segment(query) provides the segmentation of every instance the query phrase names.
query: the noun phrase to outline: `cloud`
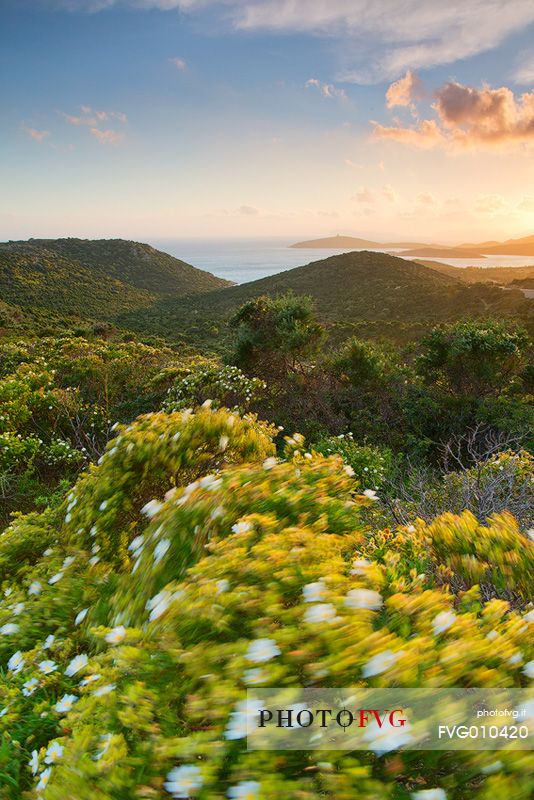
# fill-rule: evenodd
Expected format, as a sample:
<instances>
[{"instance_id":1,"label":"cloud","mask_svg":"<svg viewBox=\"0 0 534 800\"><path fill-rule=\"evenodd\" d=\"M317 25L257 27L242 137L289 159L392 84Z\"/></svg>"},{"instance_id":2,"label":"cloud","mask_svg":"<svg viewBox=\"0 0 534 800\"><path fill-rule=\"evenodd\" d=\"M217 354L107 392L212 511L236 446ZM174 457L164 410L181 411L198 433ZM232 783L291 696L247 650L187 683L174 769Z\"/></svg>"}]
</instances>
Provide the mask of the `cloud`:
<instances>
[{"instance_id":1,"label":"cloud","mask_svg":"<svg viewBox=\"0 0 534 800\"><path fill-rule=\"evenodd\" d=\"M350 159L345 159L345 164L350 167L354 169L359 169L357 170L363 169L365 165L364 164L355 162Z\"/></svg>"},{"instance_id":2,"label":"cloud","mask_svg":"<svg viewBox=\"0 0 534 800\"><path fill-rule=\"evenodd\" d=\"M23 123L20 128L26 133L28 137L35 141L39 143L43 141L46 138L50 136L50 132L47 130L38 130L27 126Z\"/></svg>"},{"instance_id":3,"label":"cloud","mask_svg":"<svg viewBox=\"0 0 534 800\"><path fill-rule=\"evenodd\" d=\"M66 122L75 126L80 126L97 127L101 122L108 121L111 119L115 119L125 125L128 121L127 115L122 112L114 111L93 110L90 106L82 105L80 107L81 115L71 115L61 112Z\"/></svg>"},{"instance_id":4,"label":"cloud","mask_svg":"<svg viewBox=\"0 0 534 800\"><path fill-rule=\"evenodd\" d=\"M423 84L416 74L408 70L404 77L391 84L386 93L386 105L388 109L397 106L412 106L415 100L420 99L423 94Z\"/></svg>"},{"instance_id":5,"label":"cloud","mask_svg":"<svg viewBox=\"0 0 534 800\"><path fill-rule=\"evenodd\" d=\"M433 206L437 204L437 200L433 194L429 192L420 193L417 197L417 200L419 204L427 206Z\"/></svg>"},{"instance_id":6,"label":"cloud","mask_svg":"<svg viewBox=\"0 0 534 800\"><path fill-rule=\"evenodd\" d=\"M184 58L178 57L173 57L168 59L169 63L176 67L177 69L181 71L185 71L187 68L187 63Z\"/></svg>"},{"instance_id":7,"label":"cloud","mask_svg":"<svg viewBox=\"0 0 534 800\"><path fill-rule=\"evenodd\" d=\"M534 196L523 196L520 202L517 207L521 211L534 211Z\"/></svg>"},{"instance_id":8,"label":"cloud","mask_svg":"<svg viewBox=\"0 0 534 800\"><path fill-rule=\"evenodd\" d=\"M451 63L493 49L511 35L524 30L534 21L534 4L529 0L456 0L440 3L423 0L308 0L53 0L58 6L76 11L101 11L121 4L164 11L176 10L191 14L205 12L218 26L222 24L235 30L284 32L335 38L342 44L347 65L343 72L343 80L364 83L396 78L407 69L424 68Z\"/></svg>"},{"instance_id":9,"label":"cloud","mask_svg":"<svg viewBox=\"0 0 534 800\"><path fill-rule=\"evenodd\" d=\"M260 210L255 207L247 205L242 205L237 209L236 213L242 216L257 216L260 214Z\"/></svg>"},{"instance_id":10,"label":"cloud","mask_svg":"<svg viewBox=\"0 0 534 800\"><path fill-rule=\"evenodd\" d=\"M399 195L393 187L389 184L385 184L383 187L382 192L383 197L391 203L396 203L399 199Z\"/></svg>"},{"instance_id":11,"label":"cloud","mask_svg":"<svg viewBox=\"0 0 534 800\"><path fill-rule=\"evenodd\" d=\"M486 194L482 195L479 195L476 201L475 206L476 211L486 214L494 214L503 210L506 206L506 201L501 195L495 194Z\"/></svg>"},{"instance_id":12,"label":"cloud","mask_svg":"<svg viewBox=\"0 0 534 800\"><path fill-rule=\"evenodd\" d=\"M374 122L373 138L380 139L389 139L404 144L423 149L430 149L441 143L444 139L443 135L437 124L434 120L424 120L413 127L405 128L399 126L393 127L388 127Z\"/></svg>"},{"instance_id":13,"label":"cloud","mask_svg":"<svg viewBox=\"0 0 534 800\"><path fill-rule=\"evenodd\" d=\"M94 128L90 128L90 132L97 140L100 144L105 145L109 144L112 145L116 145L124 139L124 134L110 129L105 130L101 130L93 127Z\"/></svg>"},{"instance_id":14,"label":"cloud","mask_svg":"<svg viewBox=\"0 0 534 800\"><path fill-rule=\"evenodd\" d=\"M449 149L465 149L501 147L512 147L534 142L534 92L524 93L517 98L508 87L493 88L486 86L479 89L451 81L436 90L432 107L438 119L424 119L407 128L400 125L389 127L374 123L373 138L388 139L422 148L431 148L439 145Z\"/></svg>"},{"instance_id":15,"label":"cloud","mask_svg":"<svg viewBox=\"0 0 534 800\"><path fill-rule=\"evenodd\" d=\"M534 54L529 54L522 62L513 75L513 79L516 84L531 86L534 84Z\"/></svg>"},{"instance_id":16,"label":"cloud","mask_svg":"<svg viewBox=\"0 0 534 800\"><path fill-rule=\"evenodd\" d=\"M335 98L346 100L347 98L346 92L343 89L336 87L332 84L322 82L315 78L307 80L305 87L308 88L313 87L318 89L323 97L330 99Z\"/></svg>"},{"instance_id":17,"label":"cloud","mask_svg":"<svg viewBox=\"0 0 534 800\"><path fill-rule=\"evenodd\" d=\"M368 187L362 186L356 194L354 198L357 202L362 203L373 203L375 198L371 191Z\"/></svg>"}]
</instances>

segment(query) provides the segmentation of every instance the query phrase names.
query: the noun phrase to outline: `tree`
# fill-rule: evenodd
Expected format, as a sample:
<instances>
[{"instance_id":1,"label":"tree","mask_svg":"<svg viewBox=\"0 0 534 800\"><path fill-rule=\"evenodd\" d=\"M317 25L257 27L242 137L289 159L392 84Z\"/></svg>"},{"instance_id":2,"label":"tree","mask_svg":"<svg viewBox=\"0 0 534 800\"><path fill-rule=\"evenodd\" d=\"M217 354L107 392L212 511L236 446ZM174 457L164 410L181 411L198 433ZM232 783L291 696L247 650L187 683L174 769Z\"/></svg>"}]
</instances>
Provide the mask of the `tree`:
<instances>
[{"instance_id":1,"label":"tree","mask_svg":"<svg viewBox=\"0 0 534 800\"><path fill-rule=\"evenodd\" d=\"M427 382L437 384L449 392L477 398L484 396L501 394L509 388L525 367L530 341L526 331L521 328L513 328L498 321L476 322L466 321L436 328L422 340L423 351L418 361L419 372Z\"/></svg>"},{"instance_id":2,"label":"tree","mask_svg":"<svg viewBox=\"0 0 534 800\"><path fill-rule=\"evenodd\" d=\"M232 359L235 364L246 371L267 379L280 379L291 373L302 372L305 361L316 353L324 336L323 326L315 319L312 299L306 296L299 296L289 293L276 298L262 297L247 302L236 312L230 323L237 331Z\"/></svg>"}]
</instances>

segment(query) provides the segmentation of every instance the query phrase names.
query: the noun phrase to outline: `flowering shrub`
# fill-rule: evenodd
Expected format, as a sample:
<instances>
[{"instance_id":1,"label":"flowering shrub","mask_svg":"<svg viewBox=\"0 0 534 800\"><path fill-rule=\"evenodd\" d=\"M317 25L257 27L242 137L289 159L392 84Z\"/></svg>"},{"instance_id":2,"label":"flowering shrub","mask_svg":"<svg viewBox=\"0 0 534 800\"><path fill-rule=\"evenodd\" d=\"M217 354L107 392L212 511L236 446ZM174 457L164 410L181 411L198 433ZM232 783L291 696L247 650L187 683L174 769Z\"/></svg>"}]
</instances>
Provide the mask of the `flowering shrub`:
<instances>
[{"instance_id":1,"label":"flowering shrub","mask_svg":"<svg viewBox=\"0 0 534 800\"><path fill-rule=\"evenodd\" d=\"M219 407L223 406L243 413L249 410L255 402L261 398L266 388L266 383L260 379L248 376L237 367L233 366L220 366L215 363L207 363L186 370L184 375L169 388L164 408L168 411L173 411L199 405L211 398L213 407Z\"/></svg>"},{"instance_id":2,"label":"flowering shrub","mask_svg":"<svg viewBox=\"0 0 534 800\"><path fill-rule=\"evenodd\" d=\"M490 570L502 565L517 590L527 594L533 545L508 515L482 527L468 513L390 531L367 532L360 511L374 502L371 494L357 494L340 457L304 454L300 437L288 439L288 459L276 460L271 439L275 431L254 419L207 407L195 412L147 415L117 431L101 462L78 480L60 510L17 518L0 539L0 579L3 597L0 607L0 725L4 729L0 759L0 797L13 800L22 796L46 800L140 798L256 798L401 800L528 799L534 786L534 766L528 752L456 753L246 752L245 698L247 686L524 686L534 677L533 612L524 602L513 608L501 598L485 601L461 556L466 553ZM462 571L463 586L454 582L455 569Z\"/></svg>"},{"instance_id":3,"label":"flowering shrub","mask_svg":"<svg viewBox=\"0 0 534 800\"><path fill-rule=\"evenodd\" d=\"M367 445L358 445L354 440L353 433L349 433L328 437L320 440L314 444L314 449L325 455L339 454L347 465L351 467L354 472L354 477L363 487L377 490L383 486L388 468L391 462L391 452L385 449L381 450L375 447Z\"/></svg>"}]
</instances>

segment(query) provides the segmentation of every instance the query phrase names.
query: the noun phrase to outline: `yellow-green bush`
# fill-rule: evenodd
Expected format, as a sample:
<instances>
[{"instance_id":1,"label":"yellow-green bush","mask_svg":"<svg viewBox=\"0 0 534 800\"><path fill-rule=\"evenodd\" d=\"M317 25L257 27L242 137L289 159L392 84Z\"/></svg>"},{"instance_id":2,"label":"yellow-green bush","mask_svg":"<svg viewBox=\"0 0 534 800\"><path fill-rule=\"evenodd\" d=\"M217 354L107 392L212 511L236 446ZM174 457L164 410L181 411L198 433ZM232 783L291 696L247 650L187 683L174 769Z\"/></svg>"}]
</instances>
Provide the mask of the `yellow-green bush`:
<instances>
[{"instance_id":1,"label":"yellow-green bush","mask_svg":"<svg viewBox=\"0 0 534 800\"><path fill-rule=\"evenodd\" d=\"M526 603L533 544L506 515L482 528L470 515L446 516L427 526L423 522L395 531L370 531L362 524L360 509L374 500L354 492L356 485L339 458L304 454L299 438L288 442L292 456L278 462L270 437L275 432L253 419L204 408L196 413L150 414L119 430L102 461L77 482L60 512L16 519L0 539L0 577L4 594L0 613L0 660L0 723L4 730L0 753L0 797L93 800L184 797L245 798L402 800L430 789L442 789L435 797L527 800L534 786L534 766L530 753L394 753L381 757L366 752L246 752L242 703L248 686L404 686L409 687L526 686L533 673L533 613ZM462 557L467 553L483 572L500 565L524 601L512 605L501 599L484 600Z\"/></svg>"}]
</instances>

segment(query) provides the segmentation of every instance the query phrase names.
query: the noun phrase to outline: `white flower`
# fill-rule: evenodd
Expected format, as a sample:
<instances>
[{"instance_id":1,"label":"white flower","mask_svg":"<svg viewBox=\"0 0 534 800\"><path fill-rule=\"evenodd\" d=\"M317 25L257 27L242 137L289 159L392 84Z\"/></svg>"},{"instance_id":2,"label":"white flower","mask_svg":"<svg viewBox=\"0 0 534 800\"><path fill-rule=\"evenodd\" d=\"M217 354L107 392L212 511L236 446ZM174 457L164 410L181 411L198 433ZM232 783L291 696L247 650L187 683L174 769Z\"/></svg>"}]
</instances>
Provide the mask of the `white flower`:
<instances>
[{"instance_id":1,"label":"white flower","mask_svg":"<svg viewBox=\"0 0 534 800\"><path fill-rule=\"evenodd\" d=\"M171 592L167 590L163 590L157 594L146 603L146 608L151 611L148 620L153 621L159 618L168 608L173 598L173 596Z\"/></svg>"},{"instance_id":2,"label":"white flower","mask_svg":"<svg viewBox=\"0 0 534 800\"><path fill-rule=\"evenodd\" d=\"M228 580L226 579L221 579L216 582L217 595L225 592L228 591L230 585Z\"/></svg>"},{"instance_id":3,"label":"white flower","mask_svg":"<svg viewBox=\"0 0 534 800\"><path fill-rule=\"evenodd\" d=\"M33 775L35 775L39 768L39 758L37 750L33 750L31 754L31 758L28 763Z\"/></svg>"},{"instance_id":4,"label":"white flower","mask_svg":"<svg viewBox=\"0 0 534 800\"><path fill-rule=\"evenodd\" d=\"M225 435L222 435L219 440L219 449L222 453L223 452L225 451L229 442L229 437Z\"/></svg>"},{"instance_id":5,"label":"white flower","mask_svg":"<svg viewBox=\"0 0 534 800\"><path fill-rule=\"evenodd\" d=\"M522 672L529 678L534 679L534 660L532 660L526 664L523 668Z\"/></svg>"},{"instance_id":6,"label":"white flower","mask_svg":"<svg viewBox=\"0 0 534 800\"><path fill-rule=\"evenodd\" d=\"M50 674L58 669L57 664L52 660L42 660L38 665L40 670L45 674Z\"/></svg>"},{"instance_id":7,"label":"white flower","mask_svg":"<svg viewBox=\"0 0 534 800\"><path fill-rule=\"evenodd\" d=\"M154 499L145 504L141 510L143 514L150 518L154 517L158 512L162 509L163 505L162 503Z\"/></svg>"},{"instance_id":8,"label":"white flower","mask_svg":"<svg viewBox=\"0 0 534 800\"><path fill-rule=\"evenodd\" d=\"M0 718L6 715L9 709L9 706L4 706L0 711Z\"/></svg>"},{"instance_id":9,"label":"white flower","mask_svg":"<svg viewBox=\"0 0 534 800\"><path fill-rule=\"evenodd\" d=\"M51 647L55 640L55 636L51 634L46 638L46 639L42 647L42 649L47 649Z\"/></svg>"},{"instance_id":10,"label":"white flower","mask_svg":"<svg viewBox=\"0 0 534 800\"><path fill-rule=\"evenodd\" d=\"M105 641L111 644L117 644L123 641L126 635L126 630L124 626L121 625L114 628L107 633L105 637Z\"/></svg>"},{"instance_id":11,"label":"white flower","mask_svg":"<svg viewBox=\"0 0 534 800\"><path fill-rule=\"evenodd\" d=\"M13 615L17 616L21 614L25 607L25 603L21 602L19 602L14 605L13 605L11 610L12 610Z\"/></svg>"},{"instance_id":12,"label":"white flower","mask_svg":"<svg viewBox=\"0 0 534 800\"><path fill-rule=\"evenodd\" d=\"M143 546L145 538L144 535L138 535L132 540L128 547L129 551L135 552L139 550Z\"/></svg>"},{"instance_id":13,"label":"white flower","mask_svg":"<svg viewBox=\"0 0 534 800\"><path fill-rule=\"evenodd\" d=\"M38 595L41 593L42 589L42 584L38 581L33 581L30 585L28 589L28 594L31 595Z\"/></svg>"},{"instance_id":14,"label":"white flower","mask_svg":"<svg viewBox=\"0 0 534 800\"><path fill-rule=\"evenodd\" d=\"M75 702L77 702L78 698L77 696L70 694L65 694L56 704L54 708L59 713L66 713L70 711Z\"/></svg>"},{"instance_id":15,"label":"white flower","mask_svg":"<svg viewBox=\"0 0 534 800\"><path fill-rule=\"evenodd\" d=\"M36 790L37 792L41 791L45 789L48 783L52 769L53 768L49 767L42 772L39 780L36 786Z\"/></svg>"},{"instance_id":16,"label":"white flower","mask_svg":"<svg viewBox=\"0 0 534 800\"><path fill-rule=\"evenodd\" d=\"M491 631L487 633L485 638L491 641L497 638L498 636L498 632L494 630Z\"/></svg>"},{"instance_id":17,"label":"white flower","mask_svg":"<svg viewBox=\"0 0 534 800\"><path fill-rule=\"evenodd\" d=\"M23 667L25 663L25 660L21 652L22 651L18 651L12 655L7 663L8 669L16 673L20 671Z\"/></svg>"},{"instance_id":18,"label":"white flower","mask_svg":"<svg viewBox=\"0 0 534 800\"><path fill-rule=\"evenodd\" d=\"M75 625L79 625L85 618L87 615L89 609L85 608L80 611L75 618L74 623Z\"/></svg>"},{"instance_id":19,"label":"white flower","mask_svg":"<svg viewBox=\"0 0 534 800\"><path fill-rule=\"evenodd\" d=\"M48 581L49 584L52 585L58 582L63 576L63 572L60 571L50 578Z\"/></svg>"},{"instance_id":20,"label":"white flower","mask_svg":"<svg viewBox=\"0 0 534 800\"><path fill-rule=\"evenodd\" d=\"M269 458L265 459L263 463L263 467L265 470L269 470L273 468L277 465L278 461L275 457L267 457Z\"/></svg>"},{"instance_id":21,"label":"white flower","mask_svg":"<svg viewBox=\"0 0 534 800\"><path fill-rule=\"evenodd\" d=\"M315 604L306 609L304 619L306 622L313 623L332 622L337 619L337 613L335 607L329 603L321 603L319 604Z\"/></svg>"},{"instance_id":22,"label":"white flower","mask_svg":"<svg viewBox=\"0 0 534 800\"><path fill-rule=\"evenodd\" d=\"M24 696L31 696L35 691L39 685L39 681L35 678L31 678L23 684L22 692Z\"/></svg>"},{"instance_id":23,"label":"white flower","mask_svg":"<svg viewBox=\"0 0 534 800\"><path fill-rule=\"evenodd\" d=\"M9 597L12 593L13 589L10 587L9 587L4 590L4 595L5 597Z\"/></svg>"},{"instance_id":24,"label":"white flower","mask_svg":"<svg viewBox=\"0 0 534 800\"><path fill-rule=\"evenodd\" d=\"M438 788L433 788L435 789L421 790L410 794L412 799L413 800L447 800L447 795L444 789Z\"/></svg>"},{"instance_id":25,"label":"white flower","mask_svg":"<svg viewBox=\"0 0 534 800\"><path fill-rule=\"evenodd\" d=\"M166 780L163 785L166 791L174 798L190 798L197 790L201 788L203 781L200 769L193 765L185 765L173 769L166 775Z\"/></svg>"},{"instance_id":26,"label":"white flower","mask_svg":"<svg viewBox=\"0 0 534 800\"><path fill-rule=\"evenodd\" d=\"M236 740L246 737L248 732L256 728L258 724L259 712L263 705L261 701L253 699L239 701L235 706L235 710L231 712L229 721L224 735L227 740Z\"/></svg>"},{"instance_id":27,"label":"white flower","mask_svg":"<svg viewBox=\"0 0 534 800\"><path fill-rule=\"evenodd\" d=\"M44 557L51 555L53 551L53 548L48 548L43 552L43 556L46 556Z\"/></svg>"},{"instance_id":28,"label":"white flower","mask_svg":"<svg viewBox=\"0 0 534 800\"><path fill-rule=\"evenodd\" d=\"M353 477L355 473L353 468L349 465L345 465L343 469L344 469L345 473L350 477Z\"/></svg>"},{"instance_id":29,"label":"white flower","mask_svg":"<svg viewBox=\"0 0 534 800\"><path fill-rule=\"evenodd\" d=\"M534 608L533 610L529 611L523 618L526 622L534 624Z\"/></svg>"},{"instance_id":30,"label":"white flower","mask_svg":"<svg viewBox=\"0 0 534 800\"><path fill-rule=\"evenodd\" d=\"M267 673L263 669L259 668L253 668L245 671L243 678L244 683L248 685L257 685L266 681L268 677Z\"/></svg>"},{"instance_id":31,"label":"white flower","mask_svg":"<svg viewBox=\"0 0 534 800\"><path fill-rule=\"evenodd\" d=\"M362 494L370 500L374 501L378 500L376 491L371 489L366 489Z\"/></svg>"},{"instance_id":32,"label":"white flower","mask_svg":"<svg viewBox=\"0 0 534 800\"><path fill-rule=\"evenodd\" d=\"M320 602L324 597L326 593L326 587L322 580L321 580L304 585L302 590L303 594L304 602L311 603Z\"/></svg>"},{"instance_id":33,"label":"white flower","mask_svg":"<svg viewBox=\"0 0 534 800\"><path fill-rule=\"evenodd\" d=\"M89 559L88 563L92 566L96 565L100 560L100 558L99 557L95 555Z\"/></svg>"},{"instance_id":34,"label":"white flower","mask_svg":"<svg viewBox=\"0 0 534 800\"><path fill-rule=\"evenodd\" d=\"M361 589L356 588L349 591L345 599L345 605L350 608L357 609L367 609L374 610L378 609L382 606L383 602L382 596L378 592L371 590L361 588Z\"/></svg>"},{"instance_id":35,"label":"white flower","mask_svg":"<svg viewBox=\"0 0 534 800\"><path fill-rule=\"evenodd\" d=\"M82 669L88 664L88 658L86 654L81 654L74 657L69 664L65 670L65 674L70 677L74 675Z\"/></svg>"},{"instance_id":36,"label":"white flower","mask_svg":"<svg viewBox=\"0 0 534 800\"><path fill-rule=\"evenodd\" d=\"M199 487L208 489L209 491L213 491L218 488L222 484L222 480L213 475L207 475L200 479L199 483Z\"/></svg>"},{"instance_id":37,"label":"white flower","mask_svg":"<svg viewBox=\"0 0 534 800\"><path fill-rule=\"evenodd\" d=\"M521 651L515 653L508 659L508 663L514 665L522 662L523 658Z\"/></svg>"},{"instance_id":38,"label":"white flower","mask_svg":"<svg viewBox=\"0 0 534 800\"><path fill-rule=\"evenodd\" d=\"M259 797L260 783L253 781L242 781L236 785L229 788L226 796L232 800L255 800Z\"/></svg>"},{"instance_id":39,"label":"white flower","mask_svg":"<svg viewBox=\"0 0 534 800\"><path fill-rule=\"evenodd\" d=\"M108 504L108 502L109 501L105 500L103 501L102 501L99 507L99 510L104 511L106 508Z\"/></svg>"},{"instance_id":40,"label":"white flower","mask_svg":"<svg viewBox=\"0 0 534 800\"><path fill-rule=\"evenodd\" d=\"M97 688L92 692L93 696L98 697L106 695L112 692L116 688L116 684L108 684Z\"/></svg>"},{"instance_id":41,"label":"white flower","mask_svg":"<svg viewBox=\"0 0 534 800\"><path fill-rule=\"evenodd\" d=\"M350 574L353 575L361 575L365 574L366 570L371 566L371 562L366 559L358 559L353 561L353 568Z\"/></svg>"},{"instance_id":42,"label":"white flower","mask_svg":"<svg viewBox=\"0 0 534 800\"><path fill-rule=\"evenodd\" d=\"M15 623L5 623L0 629L0 635L11 635L15 633L19 630L19 625Z\"/></svg>"},{"instance_id":43,"label":"white flower","mask_svg":"<svg viewBox=\"0 0 534 800\"><path fill-rule=\"evenodd\" d=\"M64 751L64 747L57 742L52 742L47 749L45 755L44 759L45 763L50 764L54 763L62 756Z\"/></svg>"},{"instance_id":44,"label":"white flower","mask_svg":"<svg viewBox=\"0 0 534 800\"><path fill-rule=\"evenodd\" d=\"M111 732L100 737L104 744L102 750L97 753L94 757L94 760L100 760L106 753L109 748L113 735Z\"/></svg>"},{"instance_id":45,"label":"white flower","mask_svg":"<svg viewBox=\"0 0 534 800\"><path fill-rule=\"evenodd\" d=\"M527 532L528 537L533 541L534 541L534 528L530 529Z\"/></svg>"},{"instance_id":46,"label":"white flower","mask_svg":"<svg viewBox=\"0 0 534 800\"><path fill-rule=\"evenodd\" d=\"M68 568L75 561L75 557L73 556L69 556L64 559L62 567L64 569Z\"/></svg>"},{"instance_id":47,"label":"white flower","mask_svg":"<svg viewBox=\"0 0 534 800\"><path fill-rule=\"evenodd\" d=\"M435 636L451 627L456 620L455 614L451 611L445 611L439 613L434 619L432 625Z\"/></svg>"},{"instance_id":48,"label":"white flower","mask_svg":"<svg viewBox=\"0 0 534 800\"><path fill-rule=\"evenodd\" d=\"M231 528L233 533L238 534L246 533L252 529L251 523L246 521L242 521L234 524Z\"/></svg>"},{"instance_id":49,"label":"white flower","mask_svg":"<svg viewBox=\"0 0 534 800\"><path fill-rule=\"evenodd\" d=\"M362 673L363 677L370 677L387 671L404 652L402 651L395 653L390 650L386 650L373 656L362 668Z\"/></svg>"},{"instance_id":50,"label":"white flower","mask_svg":"<svg viewBox=\"0 0 534 800\"><path fill-rule=\"evenodd\" d=\"M154 549L154 563L158 564L170 548L171 542L168 538L165 538L160 540Z\"/></svg>"},{"instance_id":51,"label":"white flower","mask_svg":"<svg viewBox=\"0 0 534 800\"><path fill-rule=\"evenodd\" d=\"M495 773L500 771L504 767L503 762L498 760L493 762L486 766L481 768L481 772L486 775Z\"/></svg>"},{"instance_id":52,"label":"white flower","mask_svg":"<svg viewBox=\"0 0 534 800\"><path fill-rule=\"evenodd\" d=\"M86 677L79 682L79 686L85 686L100 679L101 675L99 674L93 674Z\"/></svg>"},{"instance_id":53,"label":"white flower","mask_svg":"<svg viewBox=\"0 0 534 800\"><path fill-rule=\"evenodd\" d=\"M397 749L411 742L413 737L408 731L407 723L401 728L381 727L375 720L366 730L362 738L369 743L369 747L377 756Z\"/></svg>"},{"instance_id":54,"label":"white flower","mask_svg":"<svg viewBox=\"0 0 534 800\"><path fill-rule=\"evenodd\" d=\"M281 651L274 640L267 638L261 638L255 640L250 643L246 654L247 659L255 663L264 663L281 654Z\"/></svg>"}]
</instances>

